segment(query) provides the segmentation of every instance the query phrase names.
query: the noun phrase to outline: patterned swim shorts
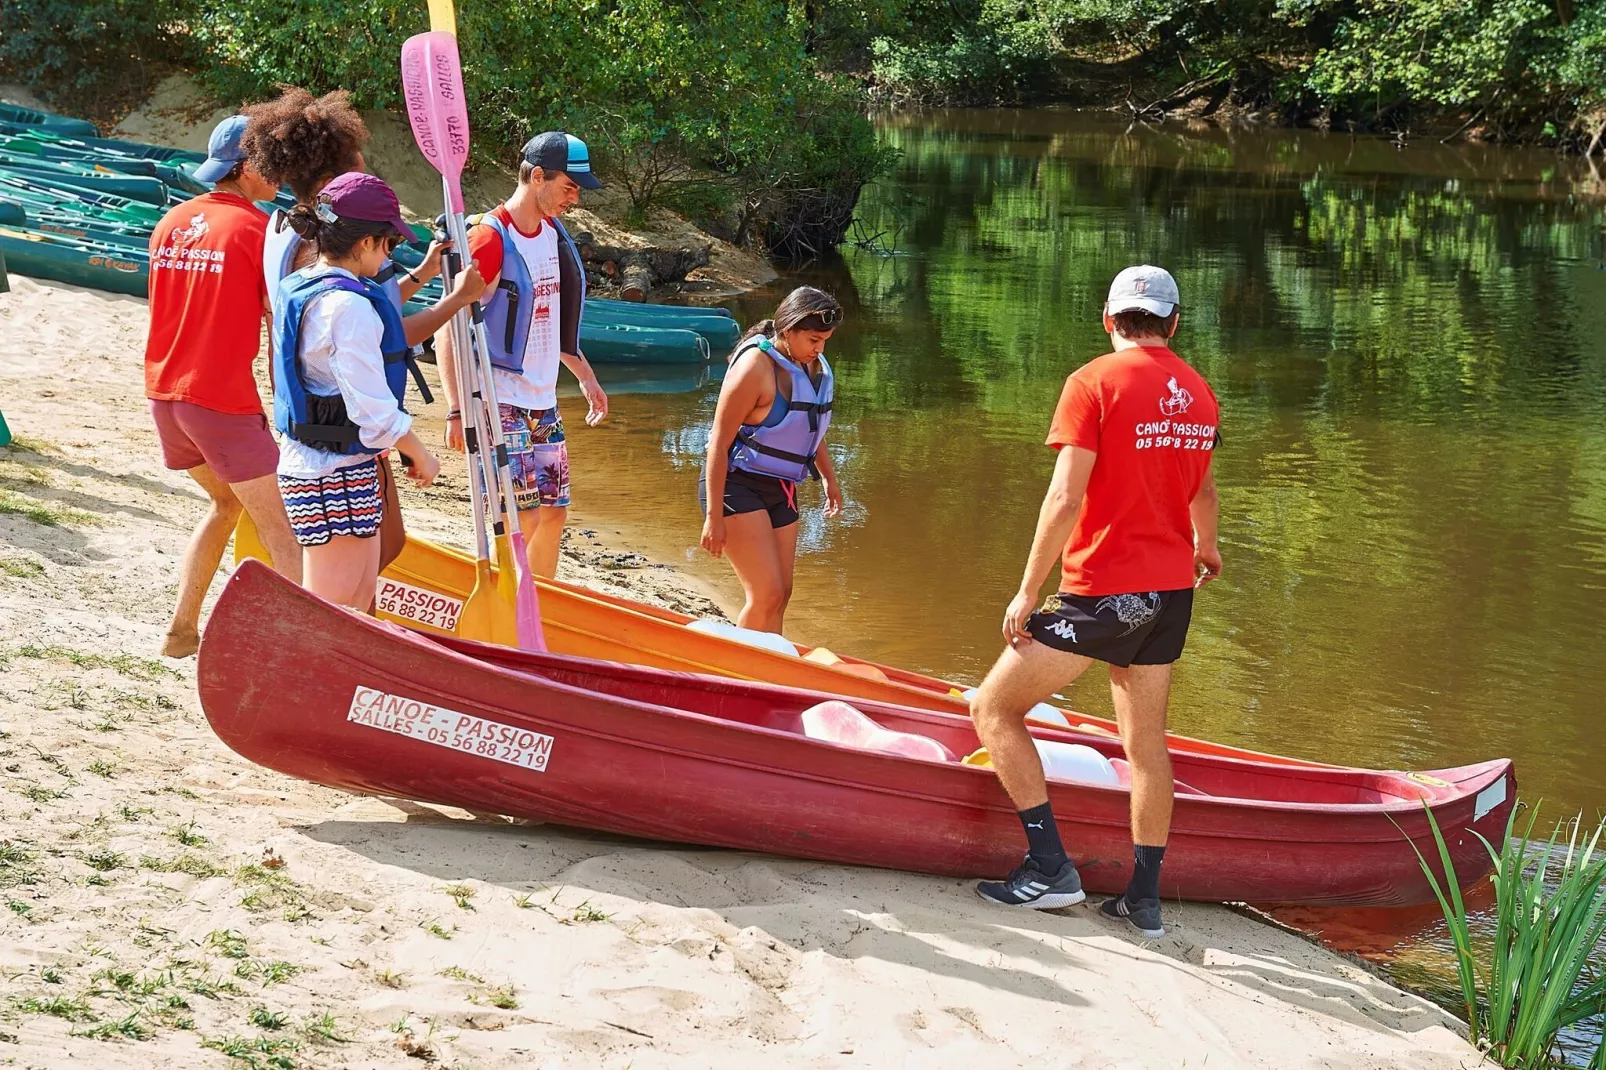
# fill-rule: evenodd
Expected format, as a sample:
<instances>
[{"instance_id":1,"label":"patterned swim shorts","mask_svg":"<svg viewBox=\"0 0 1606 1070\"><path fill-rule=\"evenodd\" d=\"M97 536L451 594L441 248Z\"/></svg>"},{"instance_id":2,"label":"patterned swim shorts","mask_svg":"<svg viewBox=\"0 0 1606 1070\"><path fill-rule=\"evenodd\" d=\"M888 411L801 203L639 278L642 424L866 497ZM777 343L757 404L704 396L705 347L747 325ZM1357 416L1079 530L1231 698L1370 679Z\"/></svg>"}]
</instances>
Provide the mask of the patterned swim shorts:
<instances>
[{"instance_id":1,"label":"patterned swim shorts","mask_svg":"<svg viewBox=\"0 0 1606 1070\"><path fill-rule=\"evenodd\" d=\"M570 503L570 471L563 423L556 408L529 410L502 403L499 409L518 508L567 507Z\"/></svg>"},{"instance_id":2,"label":"patterned swim shorts","mask_svg":"<svg viewBox=\"0 0 1606 1070\"><path fill-rule=\"evenodd\" d=\"M279 475L278 482L293 532L301 546L316 546L326 544L335 536L373 537L379 530L383 512L383 497L375 459L319 477L301 478Z\"/></svg>"}]
</instances>

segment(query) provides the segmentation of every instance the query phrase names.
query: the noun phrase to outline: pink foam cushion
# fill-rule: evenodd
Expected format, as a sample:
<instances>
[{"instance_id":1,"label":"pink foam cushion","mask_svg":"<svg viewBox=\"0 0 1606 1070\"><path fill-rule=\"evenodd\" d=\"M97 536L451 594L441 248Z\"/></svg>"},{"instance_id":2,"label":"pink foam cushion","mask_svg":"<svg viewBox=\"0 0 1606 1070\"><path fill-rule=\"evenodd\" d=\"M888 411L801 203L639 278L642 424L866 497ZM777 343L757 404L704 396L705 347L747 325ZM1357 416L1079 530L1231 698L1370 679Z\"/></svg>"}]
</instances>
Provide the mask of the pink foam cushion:
<instances>
[{"instance_id":1,"label":"pink foam cushion","mask_svg":"<svg viewBox=\"0 0 1606 1070\"><path fill-rule=\"evenodd\" d=\"M804 732L807 737L860 749L920 759L951 762L957 759L942 743L922 735L887 730L860 711L845 702L833 700L818 704L804 711L801 716Z\"/></svg>"}]
</instances>

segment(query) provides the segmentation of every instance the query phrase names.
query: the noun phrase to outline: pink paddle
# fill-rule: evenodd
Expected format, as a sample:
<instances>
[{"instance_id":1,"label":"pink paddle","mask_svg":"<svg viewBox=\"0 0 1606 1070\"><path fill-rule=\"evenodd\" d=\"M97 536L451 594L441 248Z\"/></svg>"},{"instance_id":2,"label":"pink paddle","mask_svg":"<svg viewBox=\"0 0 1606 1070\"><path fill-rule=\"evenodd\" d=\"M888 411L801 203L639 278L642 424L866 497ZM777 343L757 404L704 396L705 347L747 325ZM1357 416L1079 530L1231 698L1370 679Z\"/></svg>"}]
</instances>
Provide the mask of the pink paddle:
<instances>
[{"instance_id":1,"label":"pink paddle","mask_svg":"<svg viewBox=\"0 0 1606 1070\"><path fill-rule=\"evenodd\" d=\"M460 178L469 153L470 133L457 40L453 34L438 30L416 35L405 41L400 59L404 96L415 141L425 159L442 175L448 233L454 248L466 255L468 249ZM456 354L463 380L479 386L486 410L481 425L494 456L501 493L500 512L504 522L518 578L515 602L519 645L526 650L547 650L537 594L529 567L525 541L518 522L516 502L489 366L481 309L474 304L471 330L464 330L455 337L474 336L473 352ZM472 402L467 392L461 392L464 406Z\"/></svg>"}]
</instances>

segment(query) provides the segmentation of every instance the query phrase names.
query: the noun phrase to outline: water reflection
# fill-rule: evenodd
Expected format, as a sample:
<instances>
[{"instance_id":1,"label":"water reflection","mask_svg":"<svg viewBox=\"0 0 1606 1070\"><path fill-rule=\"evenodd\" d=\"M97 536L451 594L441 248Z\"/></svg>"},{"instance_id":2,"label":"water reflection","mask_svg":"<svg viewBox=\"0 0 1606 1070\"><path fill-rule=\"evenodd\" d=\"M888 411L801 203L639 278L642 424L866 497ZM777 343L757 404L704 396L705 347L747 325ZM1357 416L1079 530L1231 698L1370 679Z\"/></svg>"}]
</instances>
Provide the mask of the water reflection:
<instances>
[{"instance_id":1,"label":"water reflection","mask_svg":"<svg viewBox=\"0 0 1606 1070\"><path fill-rule=\"evenodd\" d=\"M1184 290L1184 323L1177 347L1209 377L1222 401L1225 447L1218 453L1227 577L1202 598L1173 708L1181 731L1305 757L1376 766L1441 768L1500 753L1517 758L1526 793L1566 809L1595 809L1606 797L1593 757L1602 746L1598 696L1606 689L1600 592L1606 584L1606 299L1601 209L1582 199L1590 182L1547 153L1432 145L1398 150L1387 142L1308 132L1253 135L1125 128L1065 112L923 113L887 120L885 136L905 154L894 180L866 196L863 232L897 236L892 254L861 249L738 303L744 321L767 314L786 287L805 280L831 287L850 314L829 349L840 379L833 447L850 507L838 523L808 511L790 632L909 667L975 679L997 653L999 615L1017 580L1052 457L1040 444L1064 375L1106 349L1096 313L1113 272L1138 259L1170 266ZM697 556L695 487L715 388L619 399L613 427L574 435L580 508L647 521L649 549L683 558L733 590L724 568ZM1077 705L1108 712L1103 675L1093 674L1072 693Z\"/></svg>"}]
</instances>

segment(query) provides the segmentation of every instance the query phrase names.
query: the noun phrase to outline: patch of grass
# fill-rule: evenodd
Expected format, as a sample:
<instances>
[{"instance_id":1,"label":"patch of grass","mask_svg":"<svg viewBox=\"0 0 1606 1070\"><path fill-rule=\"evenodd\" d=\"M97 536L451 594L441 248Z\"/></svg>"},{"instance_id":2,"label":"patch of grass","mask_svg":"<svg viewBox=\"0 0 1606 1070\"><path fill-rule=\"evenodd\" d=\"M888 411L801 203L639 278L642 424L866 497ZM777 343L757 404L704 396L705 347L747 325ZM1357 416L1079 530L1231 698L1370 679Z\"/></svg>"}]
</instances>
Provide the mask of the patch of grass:
<instances>
[{"instance_id":1,"label":"patch of grass","mask_svg":"<svg viewBox=\"0 0 1606 1070\"><path fill-rule=\"evenodd\" d=\"M98 526L104 523L103 518L83 510L38 500L9 490L0 489L0 513L18 516L43 526L54 527L67 527L76 525Z\"/></svg>"},{"instance_id":2,"label":"patch of grass","mask_svg":"<svg viewBox=\"0 0 1606 1070\"><path fill-rule=\"evenodd\" d=\"M282 914L283 920L289 923L293 923L315 916L310 908L303 903L297 902L289 904L285 907ZM316 942L327 942L314 940Z\"/></svg>"},{"instance_id":3,"label":"patch of grass","mask_svg":"<svg viewBox=\"0 0 1606 1070\"><path fill-rule=\"evenodd\" d=\"M484 984L484 978L468 972L460 967L452 966L439 971L439 976L450 979L480 984Z\"/></svg>"},{"instance_id":4,"label":"patch of grass","mask_svg":"<svg viewBox=\"0 0 1606 1070\"><path fill-rule=\"evenodd\" d=\"M603 912L590 904L589 900L576 907L571 916L570 920L577 923L605 922L611 918L611 914Z\"/></svg>"},{"instance_id":5,"label":"patch of grass","mask_svg":"<svg viewBox=\"0 0 1606 1070\"><path fill-rule=\"evenodd\" d=\"M444 887L442 891L451 897L460 909L471 911L475 910L472 900L476 893L475 889L468 885L460 883Z\"/></svg>"},{"instance_id":6,"label":"patch of grass","mask_svg":"<svg viewBox=\"0 0 1606 1070\"><path fill-rule=\"evenodd\" d=\"M436 921L432 919L427 922L420 922L419 927L432 935L444 940L451 940L459 928L454 924L449 930L443 927Z\"/></svg>"},{"instance_id":7,"label":"patch of grass","mask_svg":"<svg viewBox=\"0 0 1606 1070\"><path fill-rule=\"evenodd\" d=\"M244 935L232 930L215 930L207 935L205 944L227 958L243 960L248 958L247 942Z\"/></svg>"},{"instance_id":8,"label":"patch of grass","mask_svg":"<svg viewBox=\"0 0 1606 1070\"><path fill-rule=\"evenodd\" d=\"M36 855L31 849L22 843L6 840L0 840L0 887L34 883L37 877L35 865Z\"/></svg>"},{"instance_id":9,"label":"patch of grass","mask_svg":"<svg viewBox=\"0 0 1606 1070\"><path fill-rule=\"evenodd\" d=\"M53 443L27 435L14 435L8 448L12 450L32 453L38 455L61 456L60 450Z\"/></svg>"},{"instance_id":10,"label":"patch of grass","mask_svg":"<svg viewBox=\"0 0 1606 1070\"><path fill-rule=\"evenodd\" d=\"M497 1008L510 1010L518 1008L519 1004L514 986L509 984L489 988L471 998L477 1003L486 1003Z\"/></svg>"},{"instance_id":11,"label":"patch of grass","mask_svg":"<svg viewBox=\"0 0 1606 1070\"><path fill-rule=\"evenodd\" d=\"M236 976L247 979L258 979L264 988L279 983L303 971L304 967L284 960L264 960L247 958L237 964L235 971Z\"/></svg>"},{"instance_id":12,"label":"patch of grass","mask_svg":"<svg viewBox=\"0 0 1606 1070\"><path fill-rule=\"evenodd\" d=\"M29 558L17 556L0 557L0 573L16 578L34 578L44 575L45 569L41 564Z\"/></svg>"},{"instance_id":13,"label":"patch of grass","mask_svg":"<svg viewBox=\"0 0 1606 1070\"><path fill-rule=\"evenodd\" d=\"M82 855L81 860L94 869L101 872L108 872L127 867L126 857L121 853L108 850L103 850Z\"/></svg>"},{"instance_id":14,"label":"patch of grass","mask_svg":"<svg viewBox=\"0 0 1606 1070\"><path fill-rule=\"evenodd\" d=\"M115 991L125 996L146 998L160 992L173 982L172 974L139 974L129 971L109 967L96 972L91 978L92 981L108 981L112 986L112 990L94 989L90 994L108 994L108 991Z\"/></svg>"},{"instance_id":15,"label":"patch of grass","mask_svg":"<svg viewBox=\"0 0 1606 1070\"><path fill-rule=\"evenodd\" d=\"M182 679L182 674L177 670L156 659L140 657L126 653L111 655L81 651L56 644L39 645L27 644L13 652L15 657L36 660L65 660L82 669L110 668L123 675L145 680L154 680L162 678Z\"/></svg>"},{"instance_id":16,"label":"patch of grass","mask_svg":"<svg viewBox=\"0 0 1606 1070\"><path fill-rule=\"evenodd\" d=\"M56 984L61 984L65 982L62 974L58 967L52 965L43 967L40 974L41 978L45 983Z\"/></svg>"},{"instance_id":17,"label":"patch of grass","mask_svg":"<svg viewBox=\"0 0 1606 1070\"><path fill-rule=\"evenodd\" d=\"M69 1021L86 1021L92 1019L93 1015L87 1002L81 998L73 998L58 996L32 997L16 1003L16 1009L24 1013L41 1014L62 1018Z\"/></svg>"},{"instance_id":18,"label":"patch of grass","mask_svg":"<svg viewBox=\"0 0 1606 1070\"><path fill-rule=\"evenodd\" d=\"M93 887L105 887L110 886L113 882L100 873L91 874L85 878L85 885Z\"/></svg>"},{"instance_id":19,"label":"patch of grass","mask_svg":"<svg viewBox=\"0 0 1606 1070\"><path fill-rule=\"evenodd\" d=\"M235 884L250 887L251 891L242 899L242 906L253 911L263 911L283 907L286 913L286 920L295 921L311 913L306 906L301 888L277 867L284 864L274 856L270 861L277 861L279 866L271 867L264 864L250 864L238 866L232 873Z\"/></svg>"},{"instance_id":20,"label":"patch of grass","mask_svg":"<svg viewBox=\"0 0 1606 1070\"><path fill-rule=\"evenodd\" d=\"M540 905L535 902L533 893L524 893L513 897L513 902L515 906L521 909L531 909L536 908Z\"/></svg>"},{"instance_id":21,"label":"patch of grass","mask_svg":"<svg viewBox=\"0 0 1606 1070\"><path fill-rule=\"evenodd\" d=\"M315 1018L310 1017L303 1022L302 1029L303 1035L314 1043L329 1044L348 1044L352 1038L341 1033L337 1020L327 1008L321 1015Z\"/></svg>"},{"instance_id":22,"label":"patch of grass","mask_svg":"<svg viewBox=\"0 0 1606 1070\"><path fill-rule=\"evenodd\" d=\"M109 762L102 759L98 759L85 767L89 773L109 779L117 774L119 766L114 762Z\"/></svg>"},{"instance_id":23,"label":"patch of grass","mask_svg":"<svg viewBox=\"0 0 1606 1070\"><path fill-rule=\"evenodd\" d=\"M24 901L12 899L7 901L7 907L14 913L26 918L32 911L32 905Z\"/></svg>"},{"instance_id":24,"label":"patch of grass","mask_svg":"<svg viewBox=\"0 0 1606 1070\"><path fill-rule=\"evenodd\" d=\"M232 982L226 979L216 979L205 976L189 976L180 982L180 987L191 993L215 1000L224 995L239 995L241 990Z\"/></svg>"},{"instance_id":25,"label":"patch of grass","mask_svg":"<svg viewBox=\"0 0 1606 1070\"><path fill-rule=\"evenodd\" d=\"M195 831L196 821L192 818L186 825L176 825L167 830L167 835L184 847L197 847L205 845L209 842L207 837Z\"/></svg>"},{"instance_id":26,"label":"patch of grass","mask_svg":"<svg viewBox=\"0 0 1606 1070\"><path fill-rule=\"evenodd\" d=\"M141 1011L135 1010L124 1018L104 1021L82 1029L76 1029L71 1032L73 1036L101 1039L111 1039L117 1037L139 1041L149 1040L154 1035L153 1031L138 1021Z\"/></svg>"},{"instance_id":27,"label":"patch of grass","mask_svg":"<svg viewBox=\"0 0 1606 1070\"><path fill-rule=\"evenodd\" d=\"M260 1028L275 1031L283 1029L288 1023L288 1015L282 1012L269 1011L266 1007L258 1006L251 1011L248 1017L250 1023Z\"/></svg>"},{"instance_id":28,"label":"patch of grass","mask_svg":"<svg viewBox=\"0 0 1606 1070\"><path fill-rule=\"evenodd\" d=\"M155 814L153 809L143 807L137 808L123 802L116 811L125 821L138 822L143 817Z\"/></svg>"},{"instance_id":29,"label":"patch of grass","mask_svg":"<svg viewBox=\"0 0 1606 1070\"><path fill-rule=\"evenodd\" d=\"M63 789L50 788L36 784L29 784L19 788L12 789L35 803L39 804L67 798L69 793Z\"/></svg>"},{"instance_id":30,"label":"patch of grass","mask_svg":"<svg viewBox=\"0 0 1606 1070\"><path fill-rule=\"evenodd\" d=\"M239 1060L255 1070L294 1070L295 1064L286 1053L299 1050L299 1043L290 1037L272 1038L260 1035L251 1039L243 1036L201 1037L201 1046L218 1051L228 1057Z\"/></svg>"},{"instance_id":31,"label":"patch of grass","mask_svg":"<svg viewBox=\"0 0 1606 1070\"><path fill-rule=\"evenodd\" d=\"M186 851L170 859L163 859L152 856L141 856L139 860L139 868L156 872L166 872L181 873L203 879L224 875L227 871L202 857Z\"/></svg>"},{"instance_id":32,"label":"patch of grass","mask_svg":"<svg viewBox=\"0 0 1606 1070\"><path fill-rule=\"evenodd\" d=\"M381 986L393 989L402 989L408 986L405 975L391 970L387 969L376 972L375 979Z\"/></svg>"}]
</instances>

